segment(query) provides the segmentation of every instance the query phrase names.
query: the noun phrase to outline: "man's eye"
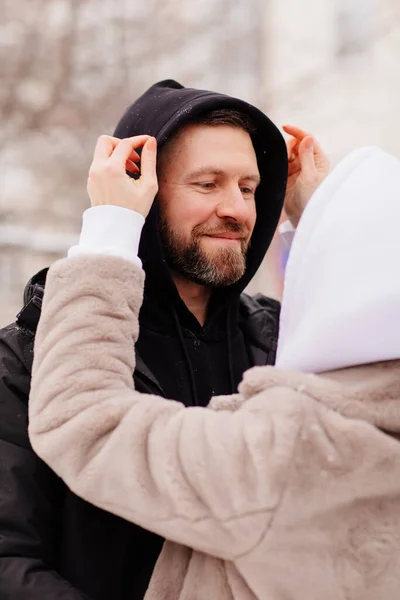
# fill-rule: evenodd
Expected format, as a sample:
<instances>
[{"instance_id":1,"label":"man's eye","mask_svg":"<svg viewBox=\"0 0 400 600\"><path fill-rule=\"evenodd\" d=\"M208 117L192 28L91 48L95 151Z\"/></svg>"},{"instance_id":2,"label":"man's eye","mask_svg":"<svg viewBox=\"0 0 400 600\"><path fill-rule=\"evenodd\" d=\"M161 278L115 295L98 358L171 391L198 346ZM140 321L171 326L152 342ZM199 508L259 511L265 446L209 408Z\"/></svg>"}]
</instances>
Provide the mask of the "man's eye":
<instances>
[{"instance_id":1,"label":"man's eye","mask_svg":"<svg viewBox=\"0 0 400 600\"><path fill-rule=\"evenodd\" d=\"M213 189L215 187L215 183L213 182L201 182L197 184L204 189Z\"/></svg>"},{"instance_id":2,"label":"man's eye","mask_svg":"<svg viewBox=\"0 0 400 600\"><path fill-rule=\"evenodd\" d=\"M254 193L255 193L253 189L245 186L240 188L242 193L246 194L247 195L254 195Z\"/></svg>"}]
</instances>

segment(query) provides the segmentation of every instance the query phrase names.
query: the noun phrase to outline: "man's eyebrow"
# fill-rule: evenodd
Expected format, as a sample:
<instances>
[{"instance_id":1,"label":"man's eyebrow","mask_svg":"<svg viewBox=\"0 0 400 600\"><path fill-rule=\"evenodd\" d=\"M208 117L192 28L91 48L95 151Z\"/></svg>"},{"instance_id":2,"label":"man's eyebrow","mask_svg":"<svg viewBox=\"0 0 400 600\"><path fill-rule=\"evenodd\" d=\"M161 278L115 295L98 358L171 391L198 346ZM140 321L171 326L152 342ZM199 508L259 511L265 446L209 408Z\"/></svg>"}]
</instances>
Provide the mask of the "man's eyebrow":
<instances>
[{"instance_id":1,"label":"man's eyebrow","mask_svg":"<svg viewBox=\"0 0 400 600\"><path fill-rule=\"evenodd\" d=\"M194 178L205 175L222 175L224 174L223 170L212 167L205 166L197 170L190 172L187 176L187 178Z\"/></svg>"},{"instance_id":2,"label":"man's eyebrow","mask_svg":"<svg viewBox=\"0 0 400 600\"><path fill-rule=\"evenodd\" d=\"M212 167L208 167L206 166L192 172L187 175L186 179L190 179L206 175L215 175L220 176L226 174L223 170ZM252 174L248 174L241 177L242 179L247 180L254 181L258 186L261 181L259 174L254 173Z\"/></svg>"},{"instance_id":3,"label":"man's eyebrow","mask_svg":"<svg viewBox=\"0 0 400 600\"><path fill-rule=\"evenodd\" d=\"M253 181L258 185L261 183L261 179L260 175L256 174L250 174L244 177L243 178L243 179Z\"/></svg>"}]
</instances>

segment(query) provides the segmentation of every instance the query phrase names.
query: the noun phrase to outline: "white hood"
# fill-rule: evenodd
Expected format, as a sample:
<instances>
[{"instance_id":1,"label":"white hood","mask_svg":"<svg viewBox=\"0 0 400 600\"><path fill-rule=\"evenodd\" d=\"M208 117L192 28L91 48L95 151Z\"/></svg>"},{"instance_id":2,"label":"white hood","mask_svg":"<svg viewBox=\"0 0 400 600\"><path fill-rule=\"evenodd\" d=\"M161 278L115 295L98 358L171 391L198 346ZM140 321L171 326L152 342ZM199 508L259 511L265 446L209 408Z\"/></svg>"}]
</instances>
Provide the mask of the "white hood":
<instances>
[{"instance_id":1,"label":"white hood","mask_svg":"<svg viewBox=\"0 0 400 600\"><path fill-rule=\"evenodd\" d=\"M400 161L377 148L367 147L353 152L340 163L317 189L304 212L294 238L286 270L277 358L277 367L306 372L323 372L356 365L400 358Z\"/></svg>"}]
</instances>

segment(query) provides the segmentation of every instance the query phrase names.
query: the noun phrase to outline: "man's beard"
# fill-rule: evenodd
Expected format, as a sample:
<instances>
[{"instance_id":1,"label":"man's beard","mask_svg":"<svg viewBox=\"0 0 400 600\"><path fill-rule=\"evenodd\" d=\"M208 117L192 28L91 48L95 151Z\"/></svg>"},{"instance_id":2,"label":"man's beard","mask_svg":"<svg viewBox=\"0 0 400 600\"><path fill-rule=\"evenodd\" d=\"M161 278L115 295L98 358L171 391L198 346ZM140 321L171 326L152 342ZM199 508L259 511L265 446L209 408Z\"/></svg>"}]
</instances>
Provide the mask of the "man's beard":
<instances>
[{"instance_id":1,"label":"man's beard","mask_svg":"<svg viewBox=\"0 0 400 600\"><path fill-rule=\"evenodd\" d=\"M189 242L169 224L164 216L160 213L159 220L159 228L166 261L169 267L193 282L203 285L218 287L228 286L238 281L244 274L246 267L246 254L249 245L247 241L249 232L245 225L234 222L221 222L220 227L212 227L202 224L193 228ZM222 247L208 252L201 247L201 240L203 235L211 235L225 232L232 232L241 234L240 244L235 247Z\"/></svg>"}]
</instances>

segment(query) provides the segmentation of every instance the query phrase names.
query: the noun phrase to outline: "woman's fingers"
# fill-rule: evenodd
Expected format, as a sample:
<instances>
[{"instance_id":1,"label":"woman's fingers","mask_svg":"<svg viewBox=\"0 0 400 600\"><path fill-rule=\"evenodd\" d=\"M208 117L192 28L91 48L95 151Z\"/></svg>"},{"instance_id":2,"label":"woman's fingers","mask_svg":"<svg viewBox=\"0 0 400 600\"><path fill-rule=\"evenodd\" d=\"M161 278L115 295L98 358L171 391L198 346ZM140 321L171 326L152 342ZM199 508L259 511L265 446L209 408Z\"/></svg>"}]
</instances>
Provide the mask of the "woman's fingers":
<instances>
[{"instance_id":1,"label":"woman's fingers","mask_svg":"<svg viewBox=\"0 0 400 600\"><path fill-rule=\"evenodd\" d=\"M151 136L145 143L141 155L141 179L147 184L151 186L157 187L157 175L156 171L157 149L157 143L155 138Z\"/></svg>"},{"instance_id":2,"label":"woman's fingers","mask_svg":"<svg viewBox=\"0 0 400 600\"><path fill-rule=\"evenodd\" d=\"M283 130L290 135L296 138L298 140L296 141L301 141L306 137L311 135L311 134L300 128L296 126L292 125L283 125Z\"/></svg>"},{"instance_id":3,"label":"woman's fingers","mask_svg":"<svg viewBox=\"0 0 400 600\"><path fill-rule=\"evenodd\" d=\"M118 144L121 140L118 138L106 135L101 135L98 139L95 148L94 154L93 161L100 159L109 158Z\"/></svg>"},{"instance_id":4,"label":"woman's fingers","mask_svg":"<svg viewBox=\"0 0 400 600\"><path fill-rule=\"evenodd\" d=\"M109 159L113 162L117 162L122 166L128 160L135 162L139 161L140 157L135 148L141 147L149 136L137 136L133 138L128 138L123 140L111 136L103 135L98 138L94 153L93 162L95 165L99 161L103 161Z\"/></svg>"},{"instance_id":5,"label":"woman's fingers","mask_svg":"<svg viewBox=\"0 0 400 600\"><path fill-rule=\"evenodd\" d=\"M151 179L156 179L155 171L156 157L156 140L148 135L135 136L130 138L121 139L111 136L103 135L98 138L96 145L92 165L92 171L96 171L106 159L110 165L114 165L123 171L127 171L133 174L144 173L143 168L151 173ZM138 148L143 148L141 158L136 150ZM147 150L145 150L146 146L149 140L153 140ZM142 170L135 163L141 161Z\"/></svg>"},{"instance_id":6,"label":"woman's fingers","mask_svg":"<svg viewBox=\"0 0 400 600\"><path fill-rule=\"evenodd\" d=\"M139 167L131 160L127 160L126 163L125 167L126 171L131 172L129 173L136 174L140 172L140 171Z\"/></svg>"},{"instance_id":7,"label":"woman's fingers","mask_svg":"<svg viewBox=\"0 0 400 600\"><path fill-rule=\"evenodd\" d=\"M150 136L146 135L137 136L120 140L118 144L115 148L110 158L111 163L123 167L125 166L127 160L131 158L133 152L139 147L143 147L146 142Z\"/></svg>"},{"instance_id":8,"label":"woman's fingers","mask_svg":"<svg viewBox=\"0 0 400 600\"><path fill-rule=\"evenodd\" d=\"M297 157L292 161L288 161L288 175L289 177L301 171L301 164L299 156L295 156Z\"/></svg>"},{"instance_id":9,"label":"woman's fingers","mask_svg":"<svg viewBox=\"0 0 400 600\"><path fill-rule=\"evenodd\" d=\"M301 166L302 171L307 177L311 177L315 176L316 171L314 157L314 140L312 136L306 136L302 141L299 146L299 155Z\"/></svg>"},{"instance_id":10,"label":"woman's fingers","mask_svg":"<svg viewBox=\"0 0 400 600\"><path fill-rule=\"evenodd\" d=\"M325 157L324 151L316 138L310 133L296 126L292 125L285 125L281 128L287 133L295 138L299 144L307 137L311 137L313 140L314 152L316 155L320 154Z\"/></svg>"},{"instance_id":11,"label":"woman's fingers","mask_svg":"<svg viewBox=\"0 0 400 600\"><path fill-rule=\"evenodd\" d=\"M299 141L294 137L290 137L286 142L288 157L288 176L292 175L299 171L301 167L299 158L298 153Z\"/></svg>"},{"instance_id":12,"label":"woman's fingers","mask_svg":"<svg viewBox=\"0 0 400 600\"><path fill-rule=\"evenodd\" d=\"M299 143L297 139L293 137L290 137L286 142L288 157L288 161L294 160L295 156L296 156L297 152L298 145Z\"/></svg>"}]
</instances>

